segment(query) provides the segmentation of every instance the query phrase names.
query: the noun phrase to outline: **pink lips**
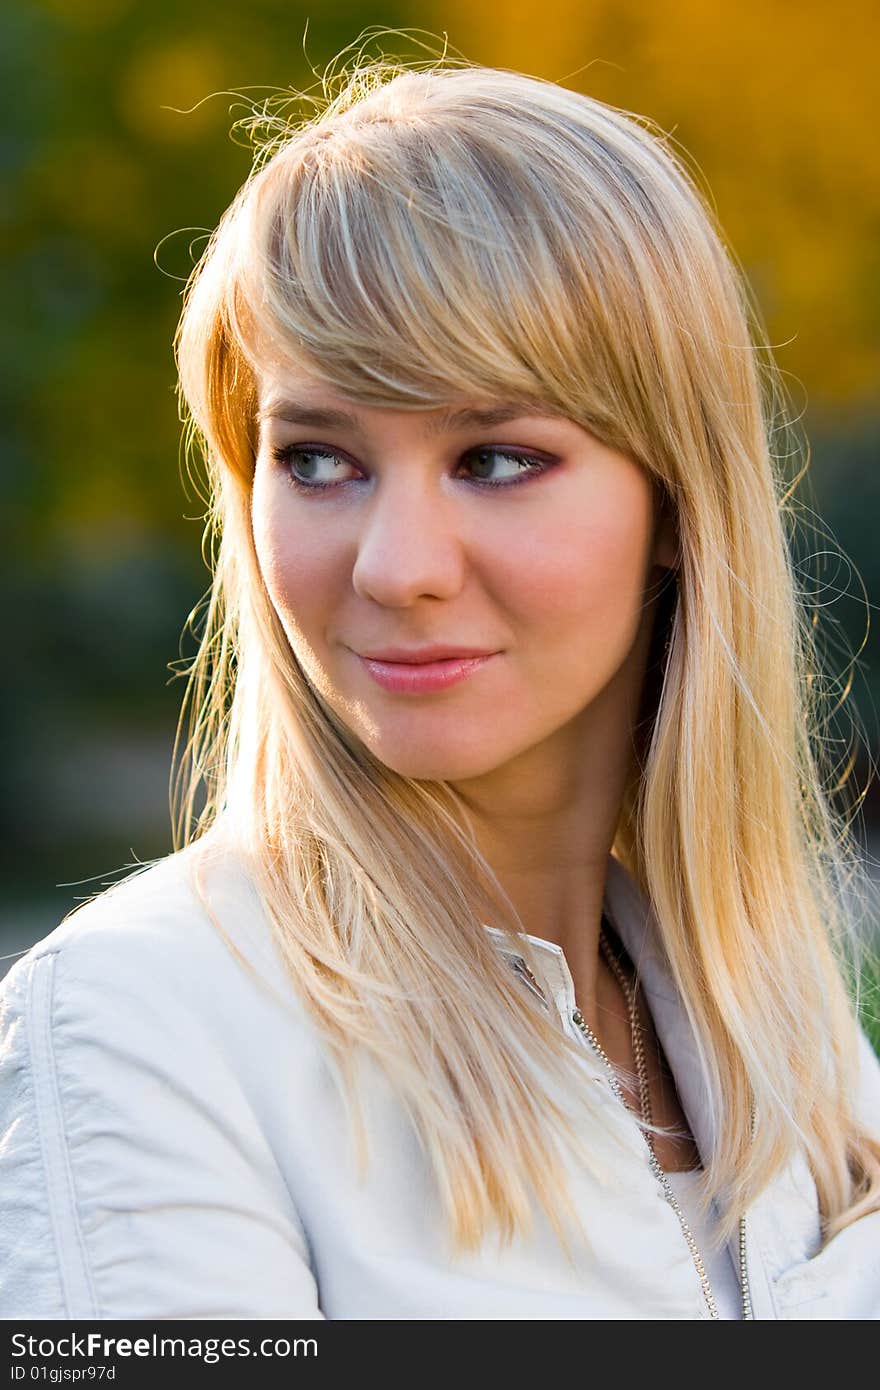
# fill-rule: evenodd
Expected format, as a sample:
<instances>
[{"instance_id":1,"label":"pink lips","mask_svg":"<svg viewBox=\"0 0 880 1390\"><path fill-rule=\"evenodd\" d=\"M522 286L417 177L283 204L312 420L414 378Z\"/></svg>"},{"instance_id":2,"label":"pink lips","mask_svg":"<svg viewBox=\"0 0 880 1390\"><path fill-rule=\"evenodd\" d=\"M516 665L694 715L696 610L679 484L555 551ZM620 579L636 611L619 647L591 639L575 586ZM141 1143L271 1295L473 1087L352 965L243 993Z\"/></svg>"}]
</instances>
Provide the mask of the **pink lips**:
<instances>
[{"instance_id":1,"label":"pink lips","mask_svg":"<svg viewBox=\"0 0 880 1390\"><path fill-rule=\"evenodd\" d=\"M483 666L496 654L491 652L466 655L445 656L428 660L414 660L414 653L405 660L396 660L360 657L371 677L384 688L395 693L428 693L442 690L464 679ZM429 650L424 654L434 656Z\"/></svg>"}]
</instances>

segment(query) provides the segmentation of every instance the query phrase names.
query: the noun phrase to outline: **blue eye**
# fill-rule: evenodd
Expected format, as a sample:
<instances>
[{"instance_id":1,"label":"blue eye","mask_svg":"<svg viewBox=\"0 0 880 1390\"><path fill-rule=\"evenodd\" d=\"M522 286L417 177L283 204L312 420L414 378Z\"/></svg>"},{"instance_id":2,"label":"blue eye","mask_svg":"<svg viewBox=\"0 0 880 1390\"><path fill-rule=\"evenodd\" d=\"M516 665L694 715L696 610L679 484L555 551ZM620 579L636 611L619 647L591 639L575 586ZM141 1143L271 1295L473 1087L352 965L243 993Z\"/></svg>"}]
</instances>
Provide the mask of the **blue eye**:
<instances>
[{"instance_id":1,"label":"blue eye","mask_svg":"<svg viewBox=\"0 0 880 1390\"><path fill-rule=\"evenodd\" d=\"M538 457L497 448L481 447L469 451L462 457L472 472L471 485L483 489L516 486L533 477L547 472L554 465ZM286 445L270 450L272 459L284 469L286 480L300 492L317 492L357 481L356 478L320 477L321 464L330 464L325 473L331 474L334 466L353 468L339 453L323 446ZM501 459L514 467L508 476L500 478L488 477L492 464L487 465L486 460Z\"/></svg>"},{"instance_id":2,"label":"blue eye","mask_svg":"<svg viewBox=\"0 0 880 1390\"><path fill-rule=\"evenodd\" d=\"M467 456L476 462L478 471L475 472L475 477L486 485L498 487L514 484L523 478L545 471L549 466L539 459L528 456L493 448L481 448L473 451ZM515 466L515 471L505 478L499 479L488 478L480 469L483 465L482 461L493 458L503 459Z\"/></svg>"},{"instance_id":3,"label":"blue eye","mask_svg":"<svg viewBox=\"0 0 880 1390\"><path fill-rule=\"evenodd\" d=\"M327 488L342 480L330 478L321 478L319 471L321 460L336 463L344 462L330 450L314 448L304 448L292 445L272 450L272 456L278 463L286 465L289 479L292 484L307 490ZM295 466L305 476L298 476L293 472Z\"/></svg>"}]
</instances>

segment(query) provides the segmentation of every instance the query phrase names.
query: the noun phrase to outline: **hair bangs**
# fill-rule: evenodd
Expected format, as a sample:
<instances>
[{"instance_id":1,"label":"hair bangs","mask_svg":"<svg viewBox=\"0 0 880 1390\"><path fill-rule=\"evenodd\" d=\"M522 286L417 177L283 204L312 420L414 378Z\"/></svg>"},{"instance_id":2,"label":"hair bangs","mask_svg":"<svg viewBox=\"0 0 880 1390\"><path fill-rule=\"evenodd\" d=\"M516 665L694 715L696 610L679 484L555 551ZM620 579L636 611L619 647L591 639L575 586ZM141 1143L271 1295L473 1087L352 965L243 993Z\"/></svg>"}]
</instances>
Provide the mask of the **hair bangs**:
<instances>
[{"instance_id":1,"label":"hair bangs","mask_svg":"<svg viewBox=\"0 0 880 1390\"><path fill-rule=\"evenodd\" d=\"M247 209L249 253L230 287L230 318L251 369L312 373L345 396L371 404L416 409L434 408L458 397L487 397L553 405L619 445L618 387L608 379L607 364L591 347L608 337L590 304L600 297L585 284L591 273L583 245L561 239L553 185L476 132L374 123L295 140L264 169Z\"/></svg>"}]
</instances>

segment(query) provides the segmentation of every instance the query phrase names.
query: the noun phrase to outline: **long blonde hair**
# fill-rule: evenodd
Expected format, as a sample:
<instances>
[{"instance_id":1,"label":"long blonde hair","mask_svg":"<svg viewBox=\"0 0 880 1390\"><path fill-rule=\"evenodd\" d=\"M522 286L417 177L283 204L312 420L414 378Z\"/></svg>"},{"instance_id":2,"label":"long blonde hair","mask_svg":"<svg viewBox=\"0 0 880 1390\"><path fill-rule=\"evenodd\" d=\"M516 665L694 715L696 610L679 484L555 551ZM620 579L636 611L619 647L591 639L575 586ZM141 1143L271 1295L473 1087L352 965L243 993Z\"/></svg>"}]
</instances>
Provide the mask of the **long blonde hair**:
<instances>
[{"instance_id":1,"label":"long blonde hair","mask_svg":"<svg viewBox=\"0 0 880 1390\"><path fill-rule=\"evenodd\" d=\"M477 922L527 932L478 849L450 786L406 779L381 764L331 710L299 666L261 580L251 529L250 502L256 450L255 367L267 357L317 374L339 392L367 404L429 410L463 394L548 402L645 469L676 518L681 561L658 623L635 774L628 785L612 850L647 896L700 1050L712 1099L716 1144L705 1165L704 1199L723 1198L721 1239L794 1152L803 1151L816 1181L825 1240L880 1204L880 1144L857 1121L858 1016L848 979L854 934L845 896L860 888L858 857L824 786L823 703L815 640L787 543L795 505L772 444L787 428L784 393L749 292L695 183L668 140L643 119L536 77L459 62L361 61L329 82L307 117L292 98L252 109L253 168L211 236L187 286L175 345L187 455L200 454L207 470L213 581L180 718L188 736L171 795L177 849L224 824L253 876L294 985L324 1036L365 1152L354 1059L370 1053L393 1080L431 1162L456 1248L474 1248L496 1223L505 1239L531 1225L534 1194L560 1235L572 1214L564 1167L573 1151L605 1182L624 1171L626 1145L574 1071L573 1048L515 982Z\"/></svg>"}]
</instances>

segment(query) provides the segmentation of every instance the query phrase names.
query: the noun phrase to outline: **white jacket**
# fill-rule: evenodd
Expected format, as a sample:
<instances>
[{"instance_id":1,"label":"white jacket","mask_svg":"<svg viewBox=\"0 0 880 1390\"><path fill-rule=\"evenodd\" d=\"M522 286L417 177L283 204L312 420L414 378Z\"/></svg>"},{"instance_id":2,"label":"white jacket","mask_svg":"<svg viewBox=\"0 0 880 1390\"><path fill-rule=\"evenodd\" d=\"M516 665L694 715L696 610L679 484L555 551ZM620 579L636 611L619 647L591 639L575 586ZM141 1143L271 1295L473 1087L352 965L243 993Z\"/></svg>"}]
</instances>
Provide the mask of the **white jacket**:
<instances>
[{"instance_id":1,"label":"white jacket","mask_svg":"<svg viewBox=\"0 0 880 1390\"><path fill-rule=\"evenodd\" d=\"M153 864L92 901L26 953L0 985L0 1313L4 1318L697 1319L709 1317L700 1282L679 1222L649 1166L647 1147L633 1119L632 1143L644 1157L641 1181L617 1200L578 1168L574 1193L592 1246L574 1244L576 1265L569 1264L540 1212L532 1237L451 1260L424 1157L401 1105L376 1066L363 1072L373 1156L361 1187L343 1106L306 1011L286 981L255 889L232 854L211 872L212 909L237 946L276 987L267 993L234 958L185 879L191 847ZM880 1211L845 1228L820 1255L816 1191L805 1162L779 1177L746 1214L746 1254L749 1291L755 1318L868 1319L880 1317ZM611 857L606 882L605 905L641 975L646 996L696 1142L705 1156L712 1141L702 1075L687 1017L651 940L649 911L632 877ZM543 963L542 984L564 1028L583 1043L585 1075L609 1105L620 1105L571 1016L575 1004L571 977L561 948L533 937ZM880 1131L880 1065L863 1036L859 1107L869 1124Z\"/></svg>"}]
</instances>

